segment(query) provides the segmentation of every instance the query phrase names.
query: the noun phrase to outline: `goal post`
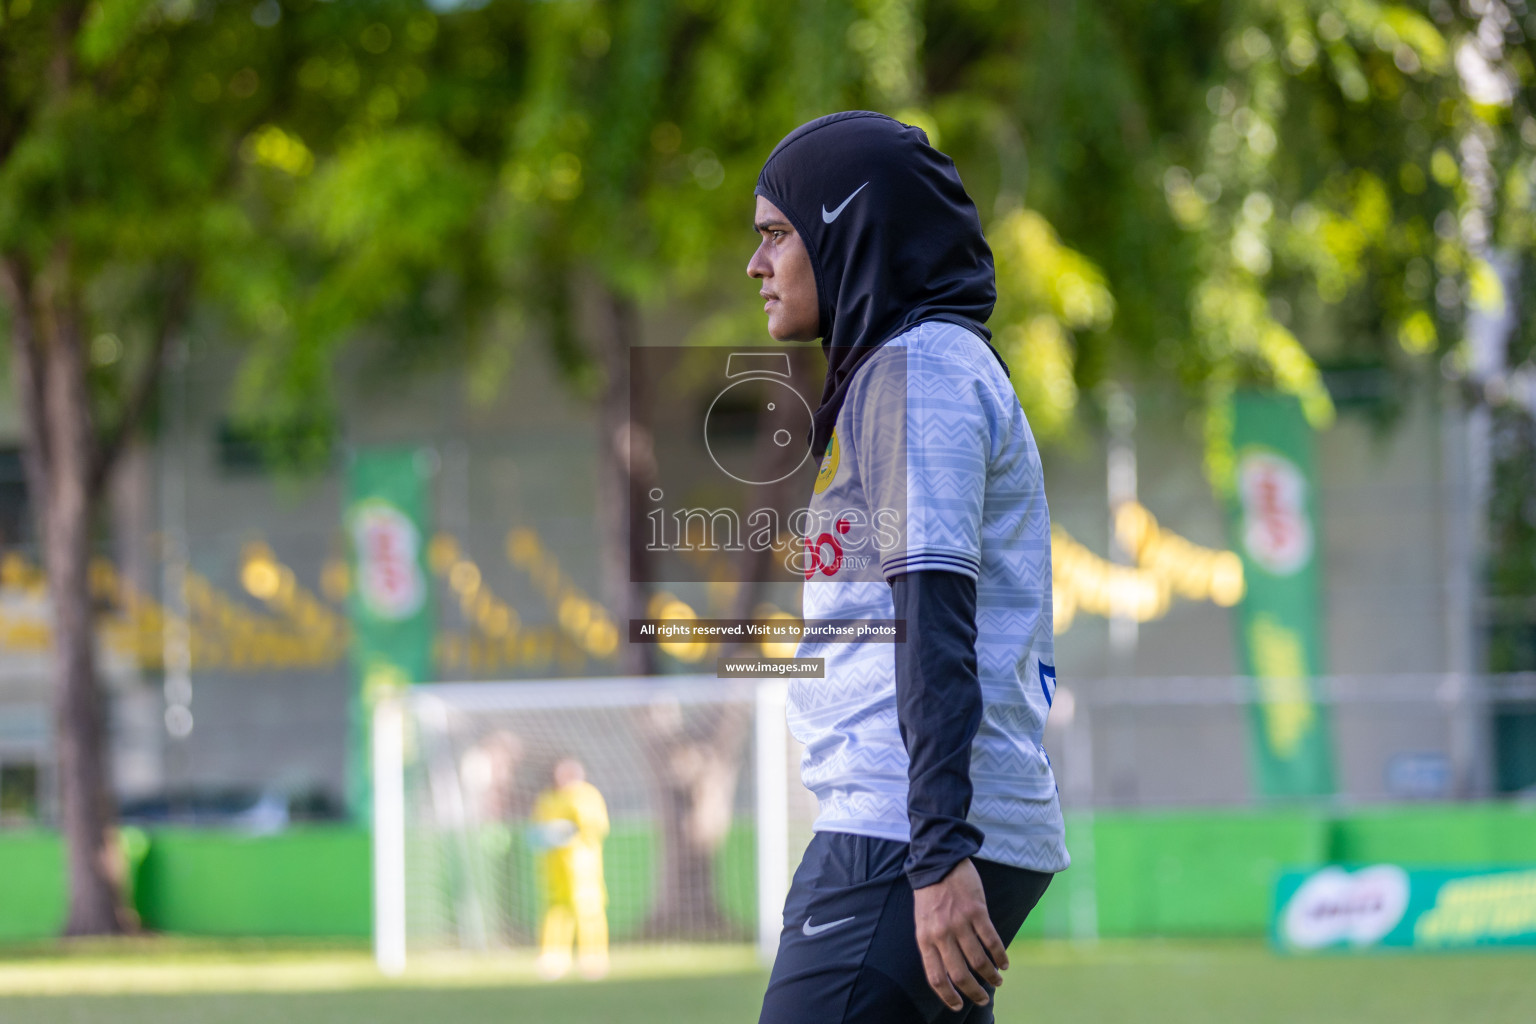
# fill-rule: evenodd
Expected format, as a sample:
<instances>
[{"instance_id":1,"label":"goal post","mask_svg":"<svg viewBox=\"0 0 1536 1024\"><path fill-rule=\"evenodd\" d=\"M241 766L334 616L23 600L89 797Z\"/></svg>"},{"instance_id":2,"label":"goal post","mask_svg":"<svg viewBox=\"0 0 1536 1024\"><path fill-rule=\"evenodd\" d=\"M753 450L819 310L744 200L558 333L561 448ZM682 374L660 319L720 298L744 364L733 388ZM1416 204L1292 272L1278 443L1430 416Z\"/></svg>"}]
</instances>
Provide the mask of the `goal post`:
<instances>
[{"instance_id":1,"label":"goal post","mask_svg":"<svg viewBox=\"0 0 1536 1024\"><path fill-rule=\"evenodd\" d=\"M550 902L561 891L549 876L566 870L552 851L571 840L544 820L560 801L554 776L574 771L600 794L610 825L601 849L608 933L614 946L657 943L754 943L767 963L776 951L790 872L809 836L815 801L799 785L794 745L785 725L786 682L779 680L733 680L704 675L421 685L377 704L373 714L374 947L379 968L390 975L403 971L409 957L430 950L537 949Z\"/></svg>"},{"instance_id":2,"label":"goal post","mask_svg":"<svg viewBox=\"0 0 1536 1024\"><path fill-rule=\"evenodd\" d=\"M789 861L789 765L786 721L787 681L766 680L757 684L755 696L755 780L757 803L756 855L757 859L757 947L763 964L771 964L776 952L782 927L782 911L787 894L791 868Z\"/></svg>"},{"instance_id":3,"label":"goal post","mask_svg":"<svg viewBox=\"0 0 1536 1024\"><path fill-rule=\"evenodd\" d=\"M380 702L374 710L372 727L374 944L375 958L379 968L385 975L399 975L404 969L406 960L404 737L404 703L393 697Z\"/></svg>"}]
</instances>

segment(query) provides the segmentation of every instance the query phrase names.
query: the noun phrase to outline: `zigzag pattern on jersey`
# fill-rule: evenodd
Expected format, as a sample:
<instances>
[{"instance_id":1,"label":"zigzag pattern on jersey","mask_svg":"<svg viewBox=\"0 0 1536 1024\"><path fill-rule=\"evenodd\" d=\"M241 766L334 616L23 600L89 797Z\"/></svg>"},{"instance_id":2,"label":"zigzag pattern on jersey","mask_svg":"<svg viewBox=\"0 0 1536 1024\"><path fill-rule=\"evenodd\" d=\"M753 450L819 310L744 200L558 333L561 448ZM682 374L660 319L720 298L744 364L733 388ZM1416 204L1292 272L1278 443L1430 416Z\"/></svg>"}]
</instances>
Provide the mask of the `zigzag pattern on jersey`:
<instances>
[{"instance_id":1,"label":"zigzag pattern on jersey","mask_svg":"<svg viewBox=\"0 0 1536 1024\"><path fill-rule=\"evenodd\" d=\"M894 616L894 604L889 587L884 581L874 582L870 581L848 582L829 579L806 581L802 588L802 610L805 618L890 618ZM824 641L814 642L825 646Z\"/></svg>"},{"instance_id":2,"label":"zigzag pattern on jersey","mask_svg":"<svg viewBox=\"0 0 1536 1024\"><path fill-rule=\"evenodd\" d=\"M1009 799L998 797L978 797L973 799L969 818L979 823L988 822L1001 827L1002 832L1012 834L1037 834L1040 826L1050 827L1060 825L1062 818L1058 802L1053 794L1048 798L1040 800Z\"/></svg>"},{"instance_id":3,"label":"zigzag pattern on jersey","mask_svg":"<svg viewBox=\"0 0 1536 1024\"><path fill-rule=\"evenodd\" d=\"M1032 606L1002 605L996 603L982 604L981 595L978 590L976 620L979 642L993 642L992 637L1005 637L1016 643L1018 639L1031 640L1037 630L1040 618L1038 611L1040 606L1038 602ZM1015 591L1016 594L1028 592Z\"/></svg>"},{"instance_id":4,"label":"zigzag pattern on jersey","mask_svg":"<svg viewBox=\"0 0 1536 1024\"><path fill-rule=\"evenodd\" d=\"M976 471L964 472L914 465L907 488L908 507L905 554L909 556L929 552L954 555L979 563L982 555L983 488L985 475Z\"/></svg>"},{"instance_id":5,"label":"zigzag pattern on jersey","mask_svg":"<svg viewBox=\"0 0 1536 1024\"><path fill-rule=\"evenodd\" d=\"M1064 843L1060 838L1034 840L1009 836L997 836L987 835L978 854L980 858L1006 864L1052 873L1064 870L1072 864Z\"/></svg>"},{"instance_id":6,"label":"zigzag pattern on jersey","mask_svg":"<svg viewBox=\"0 0 1536 1024\"><path fill-rule=\"evenodd\" d=\"M988 682L1010 682L1016 687L1021 687L1029 656L1027 652L1033 638L1032 632L1020 629L1013 632L990 630L983 634L979 629L977 642L978 674L984 684ZM1026 651L1021 657L1020 648Z\"/></svg>"},{"instance_id":7,"label":"zigzag pattern on jersey","mask_svg":"<svg viewBox=\"0 0 1536 1024\"><path fill-rule=\"evenodd\" d=\"M985 720L1000 733L1012 736L1033 734L1043 730L1047 710L1042 693L1037 689L1034 696L1025 691L1027 698L1025 702L989 702L984 710Z\"/></svg>"},{"instance_id":8,"label":"zigzag pattern on jersey","mask_svg":"<svg viewBox=\"0 0 1536 1024\"><path fill-rule=\"evenodd\" d=\"M850 699L872 708L888 704L894 715L895 703L894 659L890 655L890 645L885 645L885 657L880 657L878 651L863 656L850 651L838 660L836 674L828 672L825 678L798 678L791 681L787 696L791 714L797 716L826 716L825 710ZM842 716L833 715L827 721L839 721Z\"/></svg>"},{"instance_id":9,"label":"zigzag pattern on jersey","mask_svg":"<svg viewBox=\"0 0 1536 1024\"><path fill-rule=\"evenodd\" d=\"M1051 542L1048 530L1041 536L1038 525L1006 529L995 529L991 519L984 521L983 546L995 553L998 558L1007 559L1012 563L1016 554L1026 556L1049 556Z\"/></svg>"},{"instance_id":10,"label":"zigzag pattern on jersey","mask_svg":"<svg viewBox=\"0 0 1536 1024\"><path fill-rule=\"evenodd\" d=\"M1046 792L1054 792L1054 778L1048 764L1037 749L1008 748L996 741L989 743L977 743L972 746L971 773L973 787L979 794L999 786L998 795L1002 797L1023 796L1033 799L1039 799L1039 791L1025 792L1042 781Z\"/></svg>"},{"instance_id":11,"label":"zigzag pattern on jersey","mask_svg":"<svg viewBox=\"0 0 1536 1024\"><path fill-rule=\"evenodd\" d=\"M983 511L982 535L984 543L1001 553L1019 550L1049 553L1050 537L1047 506L1043 492L1010 504L995 492L990 492Z\"/></svg>"},{"instance_id":12,"label":"zigzag pattern on jersey","mask_svg":"<svg viewBox=\"0 0 1536 1024\"><path fill-rule=\"evenodd\" d=\"M1007 532L992 529L992 520L987 517L996 513L991 509L984 517L981 546L984 560L1000 569L1009 571L998 579L999 585L1016 585L1039 579L1039 562L1049 565L1051 551L1049 534L1042 536L1032 536L1022 532Z\"/></svg>"},{"instance_id":13,"label":"zigzag pattern on jersey","mask_svg":"<svg viewBox=\"0 0 1536 1024\"><path fill-rule=\"evenodd\" d=\"M1037 603L1043 594L1049 593L1051 581L1050 539L1020 541L1010 548L987 540L983 540L981 553L983 570L978 580L978 588L993 591L995 603L1006 604L1015 603L1007 597L1007 592L1018 591L1032 595Z\"/></svg>"},{"instance_id":14,"label":"zigzag pattern on jersey","mask_svg":"<svg viewBox=\"0 0 1536 1024\"><path fill-rule=\"evenodd\" d=\"M895 713L891 712L835 723L818 722L815 717L796 717L791 723L791 732L806 745L802 759L802 782L822 798L832 789L856 787L868 778L879 776L898 777L904 787L907 774L908 756L900 735Z\"/></svg>"},{"instance_id":15,"label":"zigzag pattern on jersey","mask_svg":"<svg viewBox=\"0 0 1536 1024\"><path fill-rule=\"evenodd\" d=\"M1058 792L1053 775L1041 773L1032 778L1020 778L1016 776L1002 777L972 772L973 800L983 797L990 797L1007 802L1021 802L1036 803L1054 798ZM972 818L978 813L973 810Z\"/></svg>"},{"instance_id":16,"label":"zigzag pattern on jersey","mask_svg":"<svg viewBox=\"0 0 1536 1024\"><path fill-rule=\"evenodd\" d=\"M1051 564L1048 539L1017 544L1010 549L983 539L981 552L982 570L978 578L978 589L984 588L991 592L991 598L994 604L1017 604L1021 598L1027 598L1030 604L1038 605L1050 591L1051 579ZM1020 596L1010 598L1011 592Z\"/></svg>"},{"instance_id":17,"label":"zigzag pattern on jersey","mask_svg":"<svg viewBox=\"0 0 1536 1024\"><path fill-rule=\"evenodd\" d=\"M990 835L1026 837L1050 836L1053 830L1059 832L1063 820L1056 794L1052 791L1038 799L1027 799L983 796L974 798L968 819ZM875 820L893 808L900 809L900 819L887 819L893 830L910 835L905 803L906 795L904 786L900 791L880 789L841 790L834 794L824 803L818 820L836 817Z\"/></svg>"},{"instance_id":18,"label":"zigzag pattern on jersey","mask_svg":"<svg viewBox=\"0 0 1536 1024\"><path fill-rule=\"evenodd\" d=\"M1039 689L1033 694L1015 684L1004 684L993 681L982 684L984 706L983 725L980 734L990 742L995 738L1003 737L1032 736L1036 730L1032 726L1042 726L1046 709L1043 694Z\"/></svg>"},{"instance_id":19,"label":"zigzag pattern on jersey","mask_svg":"<svg viewBox=\"0 0 1536 1024\"><path fill-rule=\"evenodd\" d=\"M1051 579L1051 565L1049 543L1047 539L1036 542L1031 540L1030 547L1003 548L984 542L981 553L987 572L978 583L990 589L1015 589L1036 594L1048 592Z\"/></svg>"},{"instance_id":20,"label":"zigzag pattern on jersey","mask_svg":"<svg viewBox=\"0 0 1536 1024\"><path fill-rule=\"evenodd\" d=\"M859 507L839 503L839 497L857 501L872 513L883 509L895 512L898 531L906 529L908 505L905 473L907 429L905 374L894 351L877 353L861 366L848 393L838 420L838 436L844 452L832 487L819 496L828 507ZM833 495L840 482L847 487L846 495Z\"/></svg>"},{"instance_id":21,"label":"zigzag pattern on jersey","mask_svg":"<svg viewBox=\"0 0 1536 1024\"><path fill-rule=\"evenodd\" d=\"M888 788L878 780L892 781L904 797L907 786L908 758L905 748L899 744L872 743L860 747L856 755L850 755L845 745L818 759L803 772L804 784L820 797L865 788L876 788L883 792Z\"/></svg>"},{"instance_id":22,"label":"zigzag pattern on jersey","mask_svg":"<svg viewBox=\"0 0 1536 1024\"><path fill-rule=\"evenodd\" d=\"M987 427L974 380L954 373L953 365L933 365L921 352L909 351L871 360L856 378L848 400L854 404L861 451L858 463L872 477L864 482L867 494L878 507L906 508L903 541L882 556L882 569L888 575L915 568L911 563L925 555L958 559L958 570L973 575L980 558L980 522L986 476ZM904 391L905 416L896 416L889 395Z\"/></svg>"},{"instance_id":23,"label":"zigzag pattern on jersey","mask_svg":"<svg viewBox=\"0 0 1536 1024\"><path fill-rule=\"evenodd\" d=\"M850 791L841 791L823 803L817 821L818 825L826 819L860 820L885 823L900 834L910 836L910 828L907 822L906 805L906 788L904 784L900 791L882 792L868 790Z\"/></svg>"},{"instance_id":24,"label":"zigzag pattern on jersey","mask_svg":"<svg viewBox=\"0 0 1536 1024\"><path fill-rule=\"evenodd\" d=\"M819 758L821 750L847 751L849 739L858 739L858 746L882 744L904 749L901 745L893 687L890 698L858 705L850 701L844 702L841 711L830 705L797 706L790 718L792 732L806 735L816 742L806 742L808 752L816 749Z\"/></svg>"}]
</instances>

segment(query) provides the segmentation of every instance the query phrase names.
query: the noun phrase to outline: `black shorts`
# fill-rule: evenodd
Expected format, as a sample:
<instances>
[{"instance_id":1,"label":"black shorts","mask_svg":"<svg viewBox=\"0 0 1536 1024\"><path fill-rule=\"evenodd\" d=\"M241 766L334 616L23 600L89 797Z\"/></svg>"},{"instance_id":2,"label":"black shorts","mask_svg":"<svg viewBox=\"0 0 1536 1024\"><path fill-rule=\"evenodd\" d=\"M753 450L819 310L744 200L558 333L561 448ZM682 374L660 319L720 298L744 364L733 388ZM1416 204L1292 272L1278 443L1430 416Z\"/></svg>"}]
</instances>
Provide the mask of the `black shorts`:
<instances>
[{"instance_id":1,"label":"black shorts","mask_svg":"<svg viewBox=\"0 0 1536 1024\"><path fill-rule=\"evenodd\" d=\"M815 834L794 877L786 903L780 945L762 1008L761 1024L991 1024L994 1007L967 1004L960 1012L949 1011L929 986L915 938L913 891L903 870L908 844L846 833L822 832ZM975 859L992 921L1004 943L1010 943L1050 882L1052 875Z\"/></svg>"}]
</instances>

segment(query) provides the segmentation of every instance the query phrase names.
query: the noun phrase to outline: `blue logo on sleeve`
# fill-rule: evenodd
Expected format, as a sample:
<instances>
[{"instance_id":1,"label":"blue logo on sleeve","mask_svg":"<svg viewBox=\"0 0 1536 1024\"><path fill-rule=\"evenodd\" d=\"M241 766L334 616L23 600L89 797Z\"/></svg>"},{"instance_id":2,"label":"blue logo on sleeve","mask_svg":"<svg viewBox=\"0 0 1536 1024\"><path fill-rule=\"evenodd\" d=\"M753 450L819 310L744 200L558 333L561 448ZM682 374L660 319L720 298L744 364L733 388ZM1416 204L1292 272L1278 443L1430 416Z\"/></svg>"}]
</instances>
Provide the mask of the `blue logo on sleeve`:
<instances>
[{"instance_id":1,"label":"blue logo on sleeve","mask_svg":"<svg viewBox=\"0 0 1536 1024\"><path fill-rule=\"evenodd\" d=\"M1039 667L1039 680L1042 691L1047 702L1048 708L1052 706L1056 687L1056 670L1054 666L1045 664L1043 661L1038 663Z\"/></svg>"}]
</instances>

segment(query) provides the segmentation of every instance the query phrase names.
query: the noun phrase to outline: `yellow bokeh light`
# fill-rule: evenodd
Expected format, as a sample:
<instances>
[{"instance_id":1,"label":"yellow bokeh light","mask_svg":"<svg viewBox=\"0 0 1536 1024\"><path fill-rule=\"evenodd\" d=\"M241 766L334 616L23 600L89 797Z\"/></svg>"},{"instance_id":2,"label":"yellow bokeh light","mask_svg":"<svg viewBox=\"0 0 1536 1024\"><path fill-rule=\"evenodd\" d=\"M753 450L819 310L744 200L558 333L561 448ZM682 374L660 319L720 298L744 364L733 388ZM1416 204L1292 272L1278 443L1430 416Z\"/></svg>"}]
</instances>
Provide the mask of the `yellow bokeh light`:
<instances>
[{"instance_id":1,"label":"yellow bokeh light","mask_svg":"<svg viewBox=\"0 0 1536 1024\"><path fill-rule=\"evenodd\" d=\"M507 538L507 555L514 565L524 567L531 564L540 551L540 544L535 532L525 527L520 527L509 531Z\"/></svg>"},{"instance_id":2,"label":"yellow bokeh light","mask_svg":"<svg viewBox=\"0 0 1536 1024\"><path fill-rule=\"evenodd\" d=\"M351 583L351 571L347 563L341 559L330 559L324 567L321 576L321 589L327 598L334 602L341 602L349 595Z\"/></svg>"},{"instance_id":3,"label":"yellow bokeh light","mask_svg":"<svg viewBox=\"0 0 1536 1024\"><path fill-rule=\"evenodd\" d=\"M669 594L662 594L663 601L652 601L653 606L657 606L657 612L653 617L660 619L671 619L692 621L698 617L695 610L684 602ZM706 654L708 644L693 640L682 640L678 641L665 641L659 644L661 649L674 657L687 662L696 662Z\"/></svg>"},{"instance_id":4,"label":"yellow bokeh light","mask_svg":"<svg viewBox=\"0 0 1536 1024\"><path fill-rule=\"evenodd\" d=\"M582 634L593 619L592 608L589 602L574 594L569 594L560 602L558 618L563 628L569 633L576 635Z\"/></svg>"},{"instance_id":5,"label":"yellow bokeh light","mask_svg":"<svg viewBox=\"0 0 1536 1024\"><path fill-rule=\"evenodd\" d=\"M475 564L464 558L455 563L449 573L449 582L451 587L462 595L471 594L479 588L481 583L481 572Z\"/></svg>"},{"instance_id":6,"label":"yellow bokeh light","mask_svg":"<svg viewBox=\"0 0 1536 1024\"><path fill-rule=\"evenodd\" d=\"M1211 600L1221 607L1230 607L1236 605L1245 594L1245 583L1242 563L1240 558L1235 552L1225 551L1218 554L1213 561L1211 576Z\"/></svg>"},{"instance_id":7,"label":"yellow bokeh light","mask_svg":"<svg viewBox=\"0 0 1536 1024\"><path fill-rule=\"evenodd\" d=\"M1236 553L1203 547L1160 527L1156 519L1144 506L1132 501L1116 507L1113 517L1116 543L1135 559L1135 565L1118 565L1092 552L1057 525L1052 534L1054 626L1059 634L1069 629L1079 611L1104 617L1126 617L1138 622L1149 622L1166 614L1174 596L1196 601L1209 600L1225 608L1238 603L1244 593L1243 566Z\"/></svg>"},{"instance_id":8,"label":"yellow bokeh light","mask_svg":"<svg viewBox=\"0 0 1536 1024\"><path fill-rule=\"evenodd\" d=\"M593 622L588 628L584 639L589 652L596 657L607 657L614 653L617 647L617 630L612 624L606 621Z\"/></svg>"},{"instance_id":9,"label":"yellow bokeh light","mask_svg":"<svg viewBox=\"0 0 1536 1024\"><path fill-rule=\"evenodd\" d=\"M249 559L242 568L241 581L248 593L260 600L267 601L276 597L281 589L282 579L279 568L275 562L265 556Z\"/></svg>"},{"instance_id":10,"label":"yellow bokeh light","mask_svg":"<svg viewBox=\"0 0 1536 1024\"><path fill-rule=\"evenodd\" d=\"M447 572L460 558L460 549L456 538L449 534L439 533L433 537L428 546L428 563L432 570L440 574Z\"/></svg>"},{"instance_id":11,"label":"yellow bokeh light","mask_svg":"<svg viewBox=\"0 0 1536 1024\"><path fill-rule=\"evenodd\" d=\"M511 623L511 616L510 609L498 602L485 610L479 617L479 625L486 632L493 635L500 635L508 631Z\"/></svg>"}]
</instances>

